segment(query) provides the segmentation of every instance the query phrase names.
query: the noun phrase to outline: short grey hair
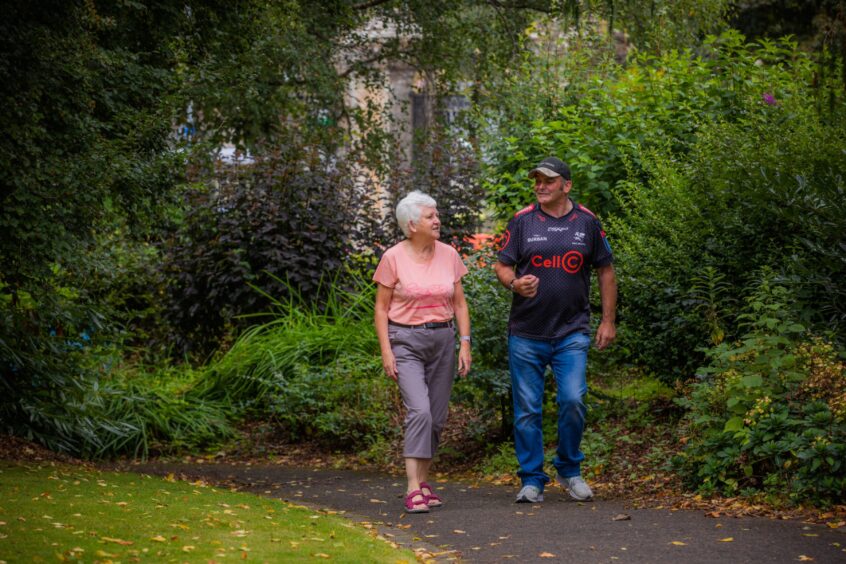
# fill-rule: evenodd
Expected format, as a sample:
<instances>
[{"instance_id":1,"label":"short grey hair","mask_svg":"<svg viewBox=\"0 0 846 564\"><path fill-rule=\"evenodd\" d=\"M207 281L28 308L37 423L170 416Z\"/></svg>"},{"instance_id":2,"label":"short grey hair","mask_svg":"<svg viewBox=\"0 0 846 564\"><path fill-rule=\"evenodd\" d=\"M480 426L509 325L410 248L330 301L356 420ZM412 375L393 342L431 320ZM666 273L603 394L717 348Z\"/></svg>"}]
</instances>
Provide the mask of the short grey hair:
<instances>
[{"instance_id":1,"label":"short grey hair","mask_svg":"<svg viewBox=\"0 0 846 564\"><path fill-rule=\"evenodd\" d=\"M436 201L430 196L422 192L415 190L410 193L400 200L397 206L396 213L397 223L407 238L409 235L409 223L414 223L418 222L421 216L421 208L426 207L437 207Z\"/></svg>"}]
</instances>

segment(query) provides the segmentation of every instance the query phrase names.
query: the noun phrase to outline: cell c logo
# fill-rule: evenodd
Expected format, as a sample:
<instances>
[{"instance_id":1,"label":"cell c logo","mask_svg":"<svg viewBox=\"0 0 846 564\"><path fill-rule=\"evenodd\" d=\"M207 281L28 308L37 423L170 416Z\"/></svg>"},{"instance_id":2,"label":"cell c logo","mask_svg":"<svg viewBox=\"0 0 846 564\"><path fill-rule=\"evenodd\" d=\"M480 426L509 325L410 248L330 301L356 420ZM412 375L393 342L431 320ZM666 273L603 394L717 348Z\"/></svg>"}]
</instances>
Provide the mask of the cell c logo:
<instances>
[{"instance_id":1,"label":"cell c logo","mask_svg":"<svg viewBox=\"0 0 846 564\"><path fill-rule=\"evenodd\" d=\"M536 267L543 268L561 268L566 272L570 274L578 273L581 269L584 261L584 256L578 251L572 250L562 255L556 255L551 258L545 258L539 255L531 257L531 264Z\"/></svg>"},{"instance_id":2,"label":"cell c logo","mask_svg":"<svg viewBox=\"0 0 846 564\"><path fill-rule=\"evenodd\" d=\"M583 263L583 255L579 252L574 250L566 253L562 258L562 267L567 273L574 274L580 271Z\"/></svg>"}]
</instances>

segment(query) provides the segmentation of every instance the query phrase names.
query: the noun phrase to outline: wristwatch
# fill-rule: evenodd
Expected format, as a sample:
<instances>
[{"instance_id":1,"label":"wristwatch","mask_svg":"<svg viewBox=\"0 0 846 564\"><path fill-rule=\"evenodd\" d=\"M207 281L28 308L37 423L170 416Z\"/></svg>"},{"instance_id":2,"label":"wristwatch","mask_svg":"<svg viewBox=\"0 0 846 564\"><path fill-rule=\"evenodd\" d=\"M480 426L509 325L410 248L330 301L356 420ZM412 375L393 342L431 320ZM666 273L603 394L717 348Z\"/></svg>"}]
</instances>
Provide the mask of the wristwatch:
<instances>
[{"instance_id":1,"label":"wristwatch","mask_svg":"<svg viewBox=\"0 0 846 564\"><path fill-rule=\"evenodd\" d=\"M508 286L510 291L514 292L514 284L517 278L516 277L512 279Z\"/></svg>"},{"instance_id":2,"label":"wristwatch","mask_svg":"<svg viewBox=\"0 0 846 564\"><path fill-rule=\"evenodd\" d=\"M460 336L460 341L465 341L469 343L471 342L471 336L467 335L462 335L464 336Z\"/></svg>"}]
</instances>

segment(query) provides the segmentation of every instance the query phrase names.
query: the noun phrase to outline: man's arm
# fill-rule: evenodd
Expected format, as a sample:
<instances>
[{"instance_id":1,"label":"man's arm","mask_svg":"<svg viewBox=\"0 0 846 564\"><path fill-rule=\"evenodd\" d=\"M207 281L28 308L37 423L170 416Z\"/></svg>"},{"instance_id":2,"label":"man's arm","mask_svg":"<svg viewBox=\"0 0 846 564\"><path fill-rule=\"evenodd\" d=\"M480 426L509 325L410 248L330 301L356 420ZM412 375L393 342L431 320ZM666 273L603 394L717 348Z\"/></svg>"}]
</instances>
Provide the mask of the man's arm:
<instances>
[{"instance_id":1,"label":"man's arm","mask_svg":"<svg viewBox=\"0 0 846 564\"><path fill-rule=\"evenodd\" d=\"M602 317L597 331L596 338L597 348L602 349L606 348L616 337L616 318L617 284L613 265L609 265L597 268L597 272L602 308Z\"/></svg>"},{"instance_id":2,"label":"man's arm","mask_svg":"<svg viewBox=\"0 0 846 564\"><path fill-rule=\"evenodd\" d=\"M494 269L498 279L502 285L520 295L527 298L534 297L537 293L539 279L533 275L525 275L518 278L515 272L515 267L512 265L507 265L499 261L494 264Z\"/></svg>"}]
</instances>

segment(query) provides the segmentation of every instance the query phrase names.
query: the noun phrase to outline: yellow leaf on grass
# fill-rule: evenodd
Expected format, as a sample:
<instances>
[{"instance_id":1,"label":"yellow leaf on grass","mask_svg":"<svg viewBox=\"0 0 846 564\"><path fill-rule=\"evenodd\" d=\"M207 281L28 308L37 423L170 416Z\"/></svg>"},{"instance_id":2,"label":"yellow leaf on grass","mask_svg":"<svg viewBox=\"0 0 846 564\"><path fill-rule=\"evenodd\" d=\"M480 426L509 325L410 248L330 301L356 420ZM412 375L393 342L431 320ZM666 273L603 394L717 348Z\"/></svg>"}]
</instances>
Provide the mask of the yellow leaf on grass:
<instances>
[{"instance_id":1,"label":"yellow leaf on grass","mask_svg":"<svg viewBox=\"0 0 846 564\"><path fill-rule=\"evenodd\" d=\"M168 474L167 475L164 479L165 481L170 482L174 482L176 481L175 476L176 475L172 472Z\"/></svg>"},{"instance_id":2,"label":"yellow leaf on grass","mask_svg":"<svg viewBox=\"0 0 846 564\"><path fill-rule=\"evenodd\" d=\"M232 536L240 537L244 537L248 535L249 533L248 531L244 530L236 530L231 533Z\"/></svg>"},{"instance_id":3,"label":"yellow leaf on grass","mask_svg":"<svg viewBox=\"0 0 846 564\"><path fill-rule=\"evenodd\" d=\"M166 538L161 535L157 535L157 536L151 538L150 540L157 542L166 542Z\"/></svg>"},{"instance_id":4,"label":"yellow leaf on grass","mask_svg":"<svg viewBox=\"0 0 846 564\"><path fill-rule=\"evenodd\" d=\"M110 542L126 546L134 544L132 541L128 541L120 539L107 537L101 537L101 540L106 542Z\"/></svg>"},{"instance_id":5,"label":"yellow leaf on grass","mask_svg":"<svg viewBox=\"0 0 846 564\"><path fill-rule=\"evenodd\" d=\"M670 544L678 546L686 546L686 543L679 541L672 541Z\"/></svg>"},{"instance_id":6,"label":"yellow leaf on grass","mask_svg":"<svg viewBox=\"0 0 846 564\"><path fill-rule=\"evenodd\" d=\"M113 558L119 556L116 554L114 554L106 552L102 550L97 550L95 554L99 557L102 558Z\"/></svg>"},{"instance_id":7,"label":"yellow leaf on grass","mask_svg":"<svg viewBox=\"0 0 846 564\"><path fill-rule=\"evenodd\" d=\"M543 552L539 554L540 559L541 558L555 558L556 556L557 555L547 552Z\"/></svg>"},{"instance_id":8,"label":"yellow leaf on grass","mask_svg":"<svg viewBox=\"0 0 846 564\"><path fill-rule=\"evenodd\" d=\"M314 557L328 559L330 558L330 555L323 553L317 553L313 555Z\"/></svg>"},{"instance_id":9,"label":"yellow leaf on grass","mask_svg":"<svg viewBox=\"0 0 846 564\"><path fill-rule=\"evenodd\" d=\"M182 547L182 551L186 552L190 552L194 550L195 550L195 546L191 545L187 545Z\"/></svg>"},{"instance_id":10,"label":"yellow leaf on grass","mask_svg":"<svg viewBox=\"0 0 846 564\"><path fill-rule=\"evenodd\" d=\"M733 537L725 537L727 538L720 539L719 542L733 542Z\"/></svg>"}]
</instances>

